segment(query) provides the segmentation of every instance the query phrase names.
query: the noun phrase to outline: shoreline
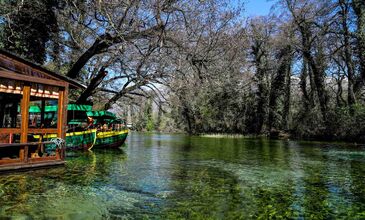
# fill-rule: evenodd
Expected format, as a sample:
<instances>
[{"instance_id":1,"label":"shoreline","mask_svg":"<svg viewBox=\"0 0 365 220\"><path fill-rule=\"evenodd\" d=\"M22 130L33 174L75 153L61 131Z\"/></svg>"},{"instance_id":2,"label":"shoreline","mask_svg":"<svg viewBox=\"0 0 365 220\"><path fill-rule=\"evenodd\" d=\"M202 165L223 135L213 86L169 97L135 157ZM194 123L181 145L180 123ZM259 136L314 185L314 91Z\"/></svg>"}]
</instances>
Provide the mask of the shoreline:
<instances>
[{"instance_id":1,"label":"shoreline","mask_svg":"<svg viewBox=\"0 0 365 220\"><path fill-rule=\"evenodd\" d=\"M273 136L262 134L244 134L222 133L198 133L190 134L186 132L176 132L154 131L140 131L130 130L133 132L148 134L162 134L185 135L202 137L209 138L245 138L250 139L257 138L261 138L273 140L301 141L306 142L308 141L313 142L326 142L342 144L349 144L357 146L365 146L365 140L361 140L361 136L359 139L333 138L327 138L323 136L311 137L303 137L288 133L286 133L284 137L277 136Z\"/></svg>"}]
</instances>

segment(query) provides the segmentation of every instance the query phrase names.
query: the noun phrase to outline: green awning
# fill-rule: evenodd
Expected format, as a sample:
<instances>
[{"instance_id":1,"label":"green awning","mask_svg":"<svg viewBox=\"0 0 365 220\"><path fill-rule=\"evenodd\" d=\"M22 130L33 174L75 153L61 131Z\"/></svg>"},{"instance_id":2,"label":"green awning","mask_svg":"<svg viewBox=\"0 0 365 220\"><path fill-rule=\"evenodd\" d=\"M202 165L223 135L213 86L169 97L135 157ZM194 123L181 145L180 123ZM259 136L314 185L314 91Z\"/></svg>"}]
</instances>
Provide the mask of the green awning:
<instances>
[{"instance_id":1,"label":"green awning","mask_svg":"<svg viewBox=\"0 0 365 220\"><path fill-rule=\"evenodd\" d=\"M72 104L68 104L68 110L71 111L69 110L76 111L92 111L92 106L90 105L84 105Z\"/></svg>"},{"instance_id":2,"label":"green awning","mask_svg":"<svg viewBox=\"0 0 365 220\"><path fill-rule=\"evenodd\" d=\"M92 106L90 105L82 105L72 104L68 104L68 106L67 110L70 111L92 111ZM45 106L45 112L56 112L58 110L58 106L56 105L52 105L54 106ZM41 112L41 108L38 106L30 106L29 112L32 113L39 113Z\"/></svg>"},{"instance_id":3,"label":"green awning","mask_svg":"<svg viewBox=\"0 0 365 220\"><path fill-rule=\"evenodd\" d=\"M69 121L68 124L73 125L78 125L82 123L87 122L87 120L85 119L73 119Z\"/></svg>"},{"instance_id":4,"label":"green awning","mask_svg":"<svg viewBox=\"0 0 365 220\"><path fill-rule=\"evenodd\" d=\"M72 104L68 104L67 110L70 111L90 111L92 110L92 106L88 105L82 105ZM46 106L45 109L46 112L56 111L58 110L58 106L54 105L56 106Z\"/></svg>"},{"instance_id":5,"label":"green awning","mask_svg":"<svg viewBox=\"0 0 365 220\"><path fill-rule=\"evenodd\" d=\"M40 107L38 106L30 106L29 109L29 113L40 113L41 111ZM18 111L20 111L19 109Z\"/></svg>"},{"instance_id":6,"label":"green awning","mask_svg":"<svg viewBox=\"0 0 365 220\"><path fill-rule=\"evenodd\" d=\"M116 116L114 113L107 111L88 111L87 114L88 117L97 118L109 118L113 119L117 117Z\"/></svg>"},{"instance_id":7,"label":"green awning","mask_svg":"<svg viewBox=\"0 0 365 220\"><path fill-rule=\"evenodd\" d=\"M56 106L45 106L45 112L57 112L58 108L58 106L54 105Z\"/></svg>"}]
</instances>

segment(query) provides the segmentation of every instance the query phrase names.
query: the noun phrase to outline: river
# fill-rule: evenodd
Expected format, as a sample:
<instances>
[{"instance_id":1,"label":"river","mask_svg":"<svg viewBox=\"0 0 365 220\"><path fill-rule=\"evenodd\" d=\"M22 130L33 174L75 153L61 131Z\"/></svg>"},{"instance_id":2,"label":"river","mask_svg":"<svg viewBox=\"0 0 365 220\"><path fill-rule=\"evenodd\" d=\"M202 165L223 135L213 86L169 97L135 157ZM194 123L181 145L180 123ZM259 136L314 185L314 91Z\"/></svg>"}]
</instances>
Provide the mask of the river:
<instances>
[{"instance_id":1,"label":"river","mask_svg":"<svg viewBox=\"0 0 365 220\"><path fill-rule=\"evenodd\" d=\"M252 219L285 218L303 219L314 218L365 218L365 149L358 146L332 143L287 141L261 139L204 137L162 134L148 134L132 133L128 136L126 145L117 150L96 150L92 152L69 152L66 166L0 175L0 218L9 217L24 219L162 219Z\"/></svg>"}]
</instances>

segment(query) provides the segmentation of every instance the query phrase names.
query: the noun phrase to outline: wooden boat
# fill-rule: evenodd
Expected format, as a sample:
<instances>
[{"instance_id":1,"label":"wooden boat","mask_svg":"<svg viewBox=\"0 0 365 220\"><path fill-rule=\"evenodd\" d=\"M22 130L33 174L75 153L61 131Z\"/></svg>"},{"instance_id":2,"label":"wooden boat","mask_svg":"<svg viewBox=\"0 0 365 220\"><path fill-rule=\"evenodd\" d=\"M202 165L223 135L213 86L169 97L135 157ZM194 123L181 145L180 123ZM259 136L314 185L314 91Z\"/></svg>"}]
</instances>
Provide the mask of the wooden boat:
<instances>
[{"instance_id":1,"label":"wooden boat","mask_svg":"<svg viewBox=\"0 0 365 220\"><path fill-rule=\"evenodd\" d=\"M64 76L60 75L5 51L0 50L0 171L40 167L64 164L65 149L63 140L66 138L66 127L68 96L68 89L80 89L86 87L79 83ZM46 121L44 109L48 103L52 103L58 106L57 113L58 117L53 121ZM41 124L33 123L33 120L29 116L29 108L36 103L42 108L39 115ZM48 142L42 141L35 141L32 135L42 135L44 134L55 134L57 139ZM46 144L54 146L54 149L47 149Z\"/></svg>"},{"instance_id":2,"label":"wooden boat","mask_svg":"<svg viewBox=\"0 0 365 220\"><path fill-rule=\"evenodd\" d=\"M96 142L94 146L96 148L117 148L123 145L126 139L128 134L128 130L126 129L122 129L124 130L116 131L98 131L97 134Z\"/></svg>"},{"instance_id":3,"label":"wooden boat","mask_svg":"<svg viewBox=\"0 0 365 220\"><path fill-rule=\"evenodd\" d=\"M68 125L69 129L66 135L66 148L70 150L90 149L95 146L97 148L109 148L120 147L126 140L128 133L123 120L117 118L116 115L108 111L91 111L92 107L91 105L83 105L69 104L68 109ZM52 121L57 110L56 106L46 106L44 112L47 113L46 118ZM51 139L56 137L56 134L48 134L44 135L32 135L37 140L49 141ZM30 113L35 114L39 113L40 109L35 106L31 106ZM88 126L85 130L79 130L84 128L80 125L87 122ZM88 118L92 120L92 125L89 124L90 123L87 119Z\"/></svg>"},{"instance_id":4,"label":"wooden boat","mask_svg":"<svg viewBox=\"0 0 365 220\"><path fill-rule=\"evenodd\" d=\"M123 120L117 118L116 115L108 111L89 111L87 113L88 117L92 118L95 126L99 129L96 134L96 140L94 148L117 148L123 145L128 135L128 131Z\"/></svg>"},{"instance_id":5,"label":"wooden boat","mask_svg":"<svg viewBox=\"0 0 365 220\"><path fill-rule=\"evenodd\" d=\"M94 145L96 141L96 136L97 129L87 129L89 130L82 131L68 132L66 133L65 144L67 150L87 150L91 149ZM48 135L43 135L42 137L39 135L34 135L34 138L38 140L41 138L44 141L49 141L57 137L57 135L55 134L46 134Z\"/></svg>"},{"instance_id":6,"label":"wooden boat","mask_svg":"<svg viewBox=\"0 0 365 220\"><path fill-rule=\"evenodd\" d=\"M96 135L97 129L91 129L86 127L82 128L82 123L87 124L87 116L86 112L92 110L92 106L88 105L83 105L69 104L67 109L68 115L68 120L67 124L68 126L68 130L66 133L66 150L87 150L91 149L94 145L96 141ZM46 114L45 118L49 120L53 120L57 111L57 106L46 106L44 111ZM47 134L43 135L32 135L37 140L48 141L56 137L56 134ZM40 108L37 106L31 106L29 111L32 116L40 112Z\"/></svg>"}]
</instances>

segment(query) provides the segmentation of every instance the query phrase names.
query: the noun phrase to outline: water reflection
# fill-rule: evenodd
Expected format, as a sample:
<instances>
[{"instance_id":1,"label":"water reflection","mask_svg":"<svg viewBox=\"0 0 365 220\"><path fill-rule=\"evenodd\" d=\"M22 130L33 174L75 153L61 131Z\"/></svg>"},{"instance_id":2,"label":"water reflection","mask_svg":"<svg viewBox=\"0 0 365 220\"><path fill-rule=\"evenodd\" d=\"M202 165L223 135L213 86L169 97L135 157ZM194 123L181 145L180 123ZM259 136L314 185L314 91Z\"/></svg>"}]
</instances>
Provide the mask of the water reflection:
<instances>
[{"instance_id":1,"label":"water reflection","mask_svg":"<svg viewBox=\"0 0 365 220\"><path fill-rule=\"evenodd\" d=\"M180 218L191 219L224 218L229 219L266 218L292 218L296 219L315 218L365 218L365 189L364 185L365 157L364 149L341 145L307 142L281 141L271 141L263 139L217 138L191 137L182 135L150 134L142 134L132 133L127 140L127 145L118 150L97 150L90 152L73 152L68 154L66 166L52 169L38 170L12 174L0 175L0 217L61 218L140 218L167 219Z\"/></svg>"}]
</instances>

